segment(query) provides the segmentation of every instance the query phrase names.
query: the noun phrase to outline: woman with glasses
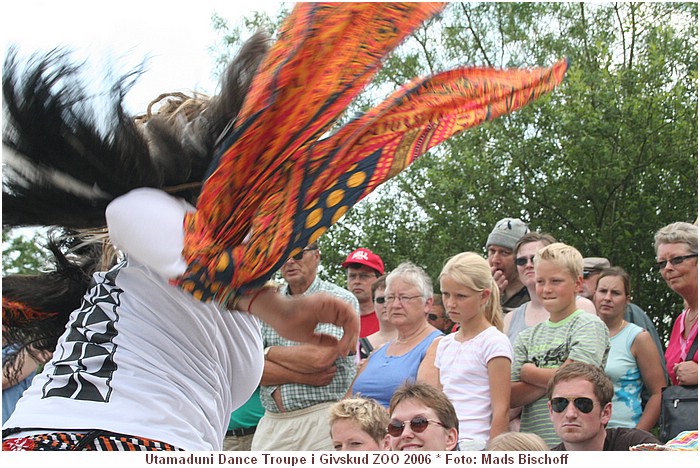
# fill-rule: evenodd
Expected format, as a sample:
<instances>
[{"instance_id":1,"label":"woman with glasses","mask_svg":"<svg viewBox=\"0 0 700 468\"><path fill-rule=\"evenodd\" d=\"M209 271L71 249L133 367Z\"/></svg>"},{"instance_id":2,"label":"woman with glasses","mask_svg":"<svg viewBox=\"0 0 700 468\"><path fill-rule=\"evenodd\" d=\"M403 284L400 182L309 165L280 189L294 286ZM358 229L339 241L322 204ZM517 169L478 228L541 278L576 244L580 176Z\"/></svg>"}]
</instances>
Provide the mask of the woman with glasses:
<instances>
[{"instance_id":1,"label":"woman with glasses","mask_svg":"<svg viewBox=\"0 0 700 468\"><path fill-rule=\"evenodd\" d=\"M398 388L392 397L389 408L390 420L387 429L389 448L394 451L406 451L410 450L429 451L448 451L455 450L457 445L459 421L454 406L443 392L426 383L409 383Z\"/></svg>"},{"instance_id":2,"label":"woman with glasses","mask_svg":"<svg viewBox=\"0 0 700 468\"><path fill-rule=\"evenodd\" d=\"M626 307L630 300L630 275L620 267L606 268L599 275L593 297L598 315L609 329L610 348L605 367L605 372L613 382L614 394L612 401L612 415L608 427L624 427L641 429L649 431L656 425L660 413L662 388L665 384L665 377L660 357L651 335L639 326L628 322L624 318ZM651 394L645 406L642 405L642 390L646 387Z\"/></svg>"},{"instance_id":3,"label":"woman with glasses","mask_svg":"<svg viewBox=\"0 0 700 468\"><path fill-rule=\"evenodd\" d=\"M659 270L661 275L671 289L682 297L685 303L685 308L676 320L674 324L665 354L667 371L672 385L698 385L698 358L697 347L693 356L688 356L688 351L698 335L698 229L696 225L684 222L676 222L661 228L655 235L655 246L657 261L655 268Z\"/></svg>"},{"instance_id":4,"label":"woman with glasses","mask_svg":"<svg viewBox=\"0 0 700 468\"><path fill-rule=\"evenodd\" d=\"M399 386L408 380L415 380L420 366L432 341L437 337L442 336L441 332L427 322L427 315L431 309L433 298L432 280L423 269L411 263L406 262L401 264L386 277L385 303L389 321L397 329L397 337L373 352L364 365L358 371L358 375L348 395L358 394L367 398L374 398L387 408L392 395Z\"/></svg>"}]
</instances>

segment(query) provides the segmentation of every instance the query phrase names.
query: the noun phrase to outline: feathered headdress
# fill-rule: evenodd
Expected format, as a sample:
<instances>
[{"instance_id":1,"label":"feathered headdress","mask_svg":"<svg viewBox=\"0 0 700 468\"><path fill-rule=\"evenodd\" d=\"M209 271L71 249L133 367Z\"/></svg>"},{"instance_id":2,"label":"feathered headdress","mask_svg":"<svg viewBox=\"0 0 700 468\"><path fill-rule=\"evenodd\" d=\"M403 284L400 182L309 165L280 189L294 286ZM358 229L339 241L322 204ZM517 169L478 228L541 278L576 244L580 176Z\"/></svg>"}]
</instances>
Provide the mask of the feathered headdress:
<instances>
[{"instance_id":1,"label":"feathered headdress","mask_svg":"<svg viewBox=\"0 0 700 468\"><path fill-rule=\"evenodd\" d=\"M243 46L222 77L219 94L212 97L171 93L157 97L144 115L128 116L122 104L126 94L142 70L138 69L115 80L101 98L87 90L88 85L66 51L56 50L21 61L15 49L10 50L4 65L3 86L5 121L3 129L3 226L57 226L62 228L50 231L48 246L54 264L47 271L29 275L8 275L3 278L3 341L15 349L7 358L6 377L12 377L12 370L20 367L26 351L38 361L44 351L53 351L71 313L79 307L94 272L111 267L114 261L110 245L92 234L105 225L105 207L115 198L137 187L157 187L195 202L205 173L213 158L216 141L237 114L257 68L269 47L269 36L259 32Z\"/></svg>"},{"instance_id":2,"label":"feathered headdress","mask_svg":"<svg viewBox=\"0 0 700 468\"><path fill-rule=\"evenodd\" d=\"M66 50L55 50L20 62L15 49L9 51L4 65L3 86L5 121L3 131L3 226L38 225L55 225L73 228L93 228L105 225L105 208L111 200L138 187L161 188L194 201L199 191L207 168L212 161L216 140L237 114L256 70L269 46L269 36L260 32L251 38L232 61L222 79L220 94L211 98L174 93L160 95L142 116L130 116L124 110L124 98L142 69L117 78L100 97L88 89L88 83ZM154 105L160 105L159 113L153 111Z\"/></svg>"}]
</instances>

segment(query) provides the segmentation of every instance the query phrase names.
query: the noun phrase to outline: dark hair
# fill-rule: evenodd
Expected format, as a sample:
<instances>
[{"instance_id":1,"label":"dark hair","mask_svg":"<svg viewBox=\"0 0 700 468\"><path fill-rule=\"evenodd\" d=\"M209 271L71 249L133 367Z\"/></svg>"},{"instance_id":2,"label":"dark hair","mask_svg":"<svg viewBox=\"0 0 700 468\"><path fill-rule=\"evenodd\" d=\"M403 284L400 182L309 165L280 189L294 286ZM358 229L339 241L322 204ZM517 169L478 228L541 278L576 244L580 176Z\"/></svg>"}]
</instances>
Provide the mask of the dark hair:
<instances>
[{"instance_id":1,"label":"dark hair","mask_svg":"<svg viewBox=\"0 0 700 468\"><path fill-rule=\"evenodd\" d=\"M386 275L381 275L372 283L371 288L371 294L373 299L375 298L375 294L376 290L380 287L386 287Z\"/></svg>"},{"instance_id":2,"label":"dark hair","mask_svg":"<svg viewBox=\"0 0 700 468\"><path fill-rule=\"evenodd\" d=\"M614 392L612 382L603 369L597 366L577 361L573 361L568 364L564 365L558 369L548 383L546 393L548 399L551 399L554 389L558 383L580 378L593 383L594 393L601 406L604 406L612 401Z\"/></svg>"},{"instance_id":3,"label":"dark hair","mask_svg":"<svg viewBox=\"0 0 700 468\"><path fill-rule=\"evenodd\" d=\"M447 430L452 428L459 429L459 421L454 406L445 393L428 384L420 382L407 382L397 389L390 400L389 413L391 415L398 404L406 400L414 399L435 411L437 417Z\"/></svg>"},{"instance_id":4,"label":"dark hair","mask_svg":"<svg viewBox=\"0 0 700 468\"><path fill-rule=\"evenodd\" d=\"M514 247L513 252L516 256L518 251L523 245L536 242L541 242L544 246L552 244L558 241L551 235L547 233L541 233L537 231L531 231L519 239L516 243Z\"/></svg>"},{"instance_id":5,"label":"dark hair","mask_svg":"<svg viewBox=\"0 0 700 468\"><path fill-rule=\"evenodd\" d=\"M52 271L26 275L9 275L3 278L3 339L17 351L11 354L12 363L3 367L18 369L26 351L33 357L44 351L53 351L71 313L79 307L95 271L103 271L114 265L114 255L106 262L103 253L114 250L105 240L83 243L85 230L101 230L106 223L105 209L112 200L138 187L154 187L193 201L198 197L202 182L218 153L217 148L224 145L231 123L240 111L253 78L269 47L270 37L265 33L257 33L248 40L232 60L222 78L219 95L211 97L170 92L157 96L144 115L130 116L123 105L126 93L143 71L143 66L109 83L105 94L91 91L93 83L78 73L83 67L73 63L68 51L57 49L44 54L35 54L22 63L13 47L6 56L2 76L4 104L7 111L3 125L3 144L20 157L4 160L8 170L3 172L2 227L27 226L69 226L71 231L54 239L51 234L48 244L54 263ZM107 105L108 115L98 119ZM152 113L154 103L159 108Z\"/></svg>"},{"instance_id":6,"label":"dark hair","mask_svg":"<svg viewBox=\"0 0 700 468\"><path fill-rule=\"evenodd\" d=\"M41 352L53 352L60 336L64 333L66 324L71 313L79 307L94 273L103 267L103 244L94 242L82 244L79 236L72 237L73 232L60 234L56 231L50 231L47 247L51 253L54 269L46 273L6 275L2 280L3 310L2 318L3 326L3 342L15 350L3 362L3 372L7 378L14 379L19 373L26 352L38 362L42 360L40 356Z\"/></svg>"},{"instance_id":7,"label":"dark hair","mask_svg":"<svg viewBox=\"0 0 700 468\"><path fill-rule=\"evenodd\" d=\"M602 270L596 281L596 288L601 279L608 276L619 277L622 279L623 285L625 289L625 295L629 297L631 294L631 280L630 275L622 268L617 266L613 266Z\"/></svg>"},{"instance_id":8,"label":"dark hair","mask_svg":"<svg viewBox=\"0 0 700 468\"><path fill-rule=\"evenodd\" d=\"M104 85L82 74L83 64L77 64L69 51L58 49L20 59L16 47L11 48L5 59L2 78L4 103L3 144L20 157L3 157L3 226L67 226L78 229L102 227L106 224L105 209L112 200L138 187L158 188L194 203L205 180L232 128L231 123L239 113L254 76L269 47L270 37L262 32L254 35L243 45L222 76L219 95L210 97L199 94L165 93L155 98L144 114L133 116L125 108L123 99L145 69L145 64L124 75L108 74Z\"/></svg>"}]
</instances>

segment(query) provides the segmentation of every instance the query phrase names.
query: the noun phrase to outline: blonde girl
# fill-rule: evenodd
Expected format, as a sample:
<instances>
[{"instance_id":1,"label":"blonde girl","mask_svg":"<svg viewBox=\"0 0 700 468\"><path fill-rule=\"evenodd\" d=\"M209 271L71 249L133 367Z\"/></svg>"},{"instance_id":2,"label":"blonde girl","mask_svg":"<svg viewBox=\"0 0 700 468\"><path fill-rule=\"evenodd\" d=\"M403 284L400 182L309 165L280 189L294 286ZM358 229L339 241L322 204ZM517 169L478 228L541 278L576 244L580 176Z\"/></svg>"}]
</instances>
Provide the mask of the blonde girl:
<instances>
[{"instance_id":1,"label":"blonde girl","mask_svg":"<svg viewBox=\"0 0 700 468\"><path fill-rule=\"evenodd\" d=\"M498 288L492 277L488 262L476 253L467 252L456 255L447 261L439 277L443 303L450 319L460 325L459 331L437 339L432 343L418 377L442 390L454 404L460 421L459 437L461 450L483 450L490 439L508 430L508 414L510 399L510 373L512 358L512 347L508 338L502 331L503 321Z\"/></svg>"}]
</instances>

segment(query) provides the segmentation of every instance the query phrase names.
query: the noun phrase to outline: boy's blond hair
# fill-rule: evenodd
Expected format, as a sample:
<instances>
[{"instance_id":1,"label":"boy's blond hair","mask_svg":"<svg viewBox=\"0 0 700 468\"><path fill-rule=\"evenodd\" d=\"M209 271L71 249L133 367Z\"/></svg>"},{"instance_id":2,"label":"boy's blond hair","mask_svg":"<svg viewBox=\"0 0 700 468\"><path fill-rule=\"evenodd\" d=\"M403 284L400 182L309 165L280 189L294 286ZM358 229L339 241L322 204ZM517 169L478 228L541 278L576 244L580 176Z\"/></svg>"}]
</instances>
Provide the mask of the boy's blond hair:
<instances>
[{"instance_id":1,"label":"boy's blond hair","mask_svg":"<svg viewBox=\"0 0 700 468\"><path fill-rule=\"evenodd\" d=\"M332 405L329 411L329 417L331 428L335 422L342 420L353 420L360 426L361 430L367 433L376 442L381 445L386 434L386 430L390 420L388 410L373 399L357 396L344 398Z\"/></svg>"},{"instance_id":2,"label":"boy's blond hair","mask_svg":"<svg viewBox=\"0 0 700 468\"><path fill-rule=\"evenodd\" d=\"M565 270L576 280L582 277L583 273L583 258L581 254L576 248L560 242L558 242L546 246L538 251L533 261L535 266L541 261L549 261L559 266Z\"/></svg>"}]
</instances>

